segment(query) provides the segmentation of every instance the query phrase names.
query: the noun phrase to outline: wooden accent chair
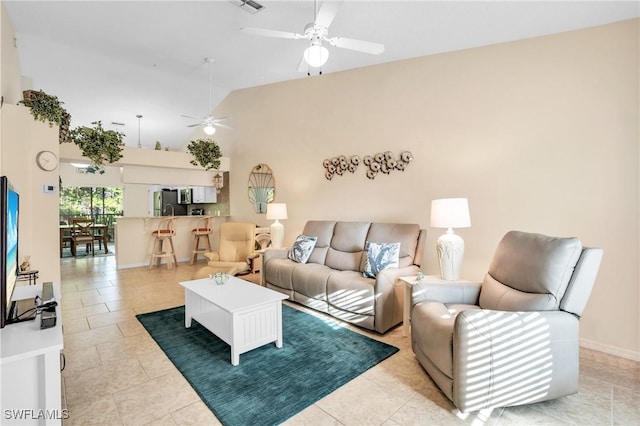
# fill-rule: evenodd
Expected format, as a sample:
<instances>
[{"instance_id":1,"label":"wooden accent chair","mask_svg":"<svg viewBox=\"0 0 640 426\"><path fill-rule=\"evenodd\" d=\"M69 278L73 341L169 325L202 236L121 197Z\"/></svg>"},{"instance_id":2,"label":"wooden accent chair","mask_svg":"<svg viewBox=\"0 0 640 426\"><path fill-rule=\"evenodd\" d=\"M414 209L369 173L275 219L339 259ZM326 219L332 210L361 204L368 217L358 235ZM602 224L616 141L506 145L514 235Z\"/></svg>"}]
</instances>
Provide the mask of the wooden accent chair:
<instances>
[{"instance_id":1,"label":"wooden accent chair","mask_svg":"<svg viewBox=\"0 0 640 426\"><path fill-rule=\"evenodd\" d=\"M93 221L91 218L72 218L71 245L72 255L77 258L77 246L85 244L87 255L91 249L92 256L95 256L94 246Z\"/></svg>"}]
</instances>

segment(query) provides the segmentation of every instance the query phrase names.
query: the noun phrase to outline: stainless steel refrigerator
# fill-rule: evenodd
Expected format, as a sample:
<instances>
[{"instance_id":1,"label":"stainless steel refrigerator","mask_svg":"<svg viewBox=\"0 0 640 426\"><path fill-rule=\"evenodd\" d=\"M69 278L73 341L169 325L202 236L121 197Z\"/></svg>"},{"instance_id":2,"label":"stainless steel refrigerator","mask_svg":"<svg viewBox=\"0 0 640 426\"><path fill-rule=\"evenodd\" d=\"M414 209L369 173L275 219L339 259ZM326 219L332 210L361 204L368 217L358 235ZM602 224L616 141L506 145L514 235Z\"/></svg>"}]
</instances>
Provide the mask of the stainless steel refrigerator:
<instances>
[{"instance_id":1,"label":"stainless steel refrigerator","mask_svg":"<svg viewBox=\"0 0 640 426\"><path fill-rule=\"evenodd\" d=\"M187 205L181 204L178 203L178 190L163 190L154 192L154 216L169 216L174 215L178 216L187 214Z\"/></svg>"}]
</instances>

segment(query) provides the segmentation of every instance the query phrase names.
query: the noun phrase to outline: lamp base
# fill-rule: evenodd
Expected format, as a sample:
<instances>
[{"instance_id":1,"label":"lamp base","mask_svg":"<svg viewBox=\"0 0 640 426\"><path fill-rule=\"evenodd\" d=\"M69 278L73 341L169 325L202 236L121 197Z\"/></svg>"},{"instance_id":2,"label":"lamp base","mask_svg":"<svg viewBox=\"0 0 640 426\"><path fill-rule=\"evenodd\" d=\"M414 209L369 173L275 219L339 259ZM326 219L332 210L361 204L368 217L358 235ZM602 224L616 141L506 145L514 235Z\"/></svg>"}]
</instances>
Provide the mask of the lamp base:
<instances>
[{"instance_id":1,"label":"lamp base","mask_svg":"<svg viewBox=\"0 0 640 426\"><path fill-rule=\"evenodd\" d=\"M284 237L284 225L276 220L270 227L271 247L276 248L282 248L283 241Z\"/></svg>"},{"instance_id":2,"label":"lamp base","mask_svg":"<svg viewBox=\"0 0 640 426\"><path fill-rule=\"evenodd\" d=\"M458 235L453 233L451 229L437 239L437 249L441 274L441 278L444 280L459 280L461 267L464 254L464 240Z\"/></svg>"}]
</instances>

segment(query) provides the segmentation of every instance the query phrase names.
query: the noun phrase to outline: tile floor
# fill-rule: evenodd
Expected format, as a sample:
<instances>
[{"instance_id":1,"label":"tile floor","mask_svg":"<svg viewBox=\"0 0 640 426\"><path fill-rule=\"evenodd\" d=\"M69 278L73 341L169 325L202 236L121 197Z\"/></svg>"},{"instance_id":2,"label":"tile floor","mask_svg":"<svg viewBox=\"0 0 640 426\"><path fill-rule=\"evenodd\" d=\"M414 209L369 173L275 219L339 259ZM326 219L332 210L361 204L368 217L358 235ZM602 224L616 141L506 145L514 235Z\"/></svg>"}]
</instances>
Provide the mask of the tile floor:
<instances>
[{"instance_id":1,"label":"tile floor","mask_svg":"<svg viewBox=\"0 0 640 426\"><path fill-rule=\"evenodd\" d=\"M114 256L92 258L62 259L62 312L66 366L63 375L63 390L66 407L71 414L64 425L214 425L219 423L182 376L137 321L134 315L184 304L183 289L176 283L190 279L192 272L204 265L204 260L193 266L183 263L170 272L164 267L116 270ZM579 394L543 403L460 416L420 367L410 348L410 338L404 338L400 326L383 336L365 333L400 348L399 352L286 422L290 425L445 425L453 424L490 425L640 425L640 363L585 349L581 350L581 390ZM255 282L258 276L245 276Z\"/></svg>"}]
</instances>

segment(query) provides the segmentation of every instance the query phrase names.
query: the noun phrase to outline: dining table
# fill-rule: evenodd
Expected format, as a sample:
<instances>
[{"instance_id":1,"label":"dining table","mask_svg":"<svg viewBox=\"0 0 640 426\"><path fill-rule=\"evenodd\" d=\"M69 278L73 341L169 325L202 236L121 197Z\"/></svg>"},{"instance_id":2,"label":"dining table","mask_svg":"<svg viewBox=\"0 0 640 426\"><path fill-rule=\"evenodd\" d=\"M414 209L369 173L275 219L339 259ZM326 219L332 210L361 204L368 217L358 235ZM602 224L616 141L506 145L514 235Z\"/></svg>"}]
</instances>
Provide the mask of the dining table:
<instances>
[{"instance_id":1,"label":"dining table","mask_svg":"<svg viewBox=\"0 0 640 426\"><path fill-rule=\"evenodd\" d=\"M108 252L108 231L107 233L108 225L106 224L93 224L90 226L93 231L95 236L95 239L102 242L104 246L104 253L107 254ZM65 233L67 237L70 237L73 227L73 225L65 224L60 224L60 257L63 257L63 252Z\"/></svg>"}]
</instances>

